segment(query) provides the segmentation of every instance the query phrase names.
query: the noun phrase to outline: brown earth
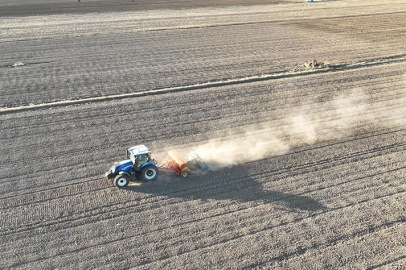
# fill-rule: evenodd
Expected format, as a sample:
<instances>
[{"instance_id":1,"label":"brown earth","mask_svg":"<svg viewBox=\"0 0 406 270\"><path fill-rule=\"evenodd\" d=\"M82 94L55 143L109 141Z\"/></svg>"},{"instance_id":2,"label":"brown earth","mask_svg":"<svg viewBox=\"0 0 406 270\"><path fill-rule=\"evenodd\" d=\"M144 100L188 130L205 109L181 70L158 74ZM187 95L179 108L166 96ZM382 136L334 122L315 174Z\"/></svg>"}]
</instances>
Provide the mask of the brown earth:
<instances>
[{"instance_id":1,"label":"brown earth","mask_svg":"<svg viewBox=\"0 0 406 270\"><path fill-rule=\"evenodd\" d=\"M404 269L406 265L406 154L406 86L404 40L406 4L401 1L322 1L311 4L292 3L238 7L185 9L188 14L172 9L79 15L62 13L49 16L3 18L0 28L0 90L1 95L0 126L0 269ZM133 182L125 189L114 188L103 174L114 162L124 158L125 149L140 143L148 145L157 161L163 161L167 150L174 149L186 153L191 149L199 151L213 169L206 174L196 173L184 180L171 173L162 173L154 183ZM314 58L323 67L309 68Z\"/></svg>"},{"instance_id":2,"label":"brown earth","mask_svg":"<svg viewBox=\"0 0 406 270\"><path fill-rule=\"evenodd\" d=\"M83 14L90 13L138 11L143 10L166 9L181 9L190 8L213 7L223 7L235 5L245 5L297 3L297 0L224 0L220 1L212 0L207 0L203 1L197 0L89 0L58 0L50 1L42 0L16 1L7 1L4 3L0 0L0 17L17 16L32 16L43 15L66 14Z\"/></svg>"}]
</instances>

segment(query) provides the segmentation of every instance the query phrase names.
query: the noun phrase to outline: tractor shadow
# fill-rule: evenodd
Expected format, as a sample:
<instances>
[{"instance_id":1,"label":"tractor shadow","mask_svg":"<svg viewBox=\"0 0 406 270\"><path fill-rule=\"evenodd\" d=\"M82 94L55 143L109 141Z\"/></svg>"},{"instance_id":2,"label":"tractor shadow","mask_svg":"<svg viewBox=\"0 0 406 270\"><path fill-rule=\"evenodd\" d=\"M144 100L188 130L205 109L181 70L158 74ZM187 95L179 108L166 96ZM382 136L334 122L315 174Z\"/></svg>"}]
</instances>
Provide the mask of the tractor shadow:
<instances>
[{"instance_id":1,"label":"tractor shadow","mask_svg":"<svg viewBox=\"0 0 406 270\"><path fill-rule=\"evenodd\" d=\"M249 164L242 166L238 166L211 171L204 174L195 172L191 174L188 178L182 178L171 172L161 172L157 180L153 182L131 182L125 190L140 193L145 193L158 196L162 196L182 198L186 200L232 200L242 202L256 202L260 201L266 204L273 204L289 211L318 211L327 209L321 203L309 196L292 194L272 190L272 181L275 181L277 177L272 175L265 177L260 175L261 182L253 178L253 172L255 169L253 164ZM266 186L261 183L262 181Z\"/></svg>"}]
</instances>

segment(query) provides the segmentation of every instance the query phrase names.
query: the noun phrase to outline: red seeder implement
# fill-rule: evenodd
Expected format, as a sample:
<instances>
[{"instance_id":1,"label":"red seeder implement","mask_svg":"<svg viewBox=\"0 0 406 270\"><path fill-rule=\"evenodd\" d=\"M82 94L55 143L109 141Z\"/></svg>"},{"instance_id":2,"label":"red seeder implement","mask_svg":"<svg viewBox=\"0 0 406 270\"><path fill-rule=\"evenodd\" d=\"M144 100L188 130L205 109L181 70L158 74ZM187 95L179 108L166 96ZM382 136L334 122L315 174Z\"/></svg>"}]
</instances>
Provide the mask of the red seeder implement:
<instances>
[{"instance_id":1,"label":"red seeder implement","mask_svg":"<svg viewBox=\"0 0 406 270\"><path fill-rule=\"evenodd\" d=\"M170 150L172 151L169 151L165 161L162 167L173 171L177 174L184 178L188 177L190 172L189 169L195 169L199 168L203 171L209 170L208 169L208 167L204 161L199 157L197 153L193 153L191 154L191 158L192 159L188 160L182 156L176 151L174 150Z\"/></svg>"}]
</instances>

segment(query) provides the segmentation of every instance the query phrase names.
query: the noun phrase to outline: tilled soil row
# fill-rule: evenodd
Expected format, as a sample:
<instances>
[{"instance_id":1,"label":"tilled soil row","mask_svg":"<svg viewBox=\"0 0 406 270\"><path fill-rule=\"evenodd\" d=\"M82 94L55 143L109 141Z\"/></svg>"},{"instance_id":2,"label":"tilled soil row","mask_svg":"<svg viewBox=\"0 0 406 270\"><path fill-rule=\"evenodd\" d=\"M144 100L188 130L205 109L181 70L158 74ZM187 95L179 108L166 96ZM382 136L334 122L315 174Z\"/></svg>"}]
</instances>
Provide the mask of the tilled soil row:
<instances>
[{"instance_id":1,"label":"tilled soil row","mask_svg":"<svg viewBox=\"0 0 406 270\"><path fill-rule=\"evenodd\" d=\"M94 256L92 250L97 249L117 266L124 267L128 261L128 252L137 250L137 256L132 257L132 265L167 263L172 260L177 261L176 257L193 253L207 252L219 245L236 245L236 242L243 241L252 237L260 241L256 235L264 233L276 236L279 230L308 234L309 232L292 228L304 227L300 223L318 219L315 223L325 230L332 230L331 239L325 242L325 233L312 232L320 238L310 236L302 237L291 236L284 240L286 244L280 243L274 245L273 252L269 253L276 257L270 259L277 262L281 256L290 257L286 255L297 256L295 248L288 252L290 248L285 245L294 239L299 242L308 239L313 243L307 249L317 249L335 245L343 240L350 239L356 236L364 236L371 232L399 223L402 216L396 215L397 211L390 218L385 217L386 222L382 221L381 216L387 212L396 209L396 205L400 206L398 201L405 193L396 193L363 200L360 196L352 203L342 206L337 209L331 209L325 212L302 218L295 217L292 221L279 224L273 224L269 221L280 221L283 217L289 219L289 215L285 212L280 216L274 216L277 211L273 209L266 209L264 213L258 212L257 220L253 219L253 209L249 209L245 218L241 212L238 216L238 224L233 216L223 220L226 216L217 217L212 221L205 219L200 226L198 221L185 227L172 227L162 234L153 231L148 235L130 237L121 234L127 229L117 231L123 237L112 241L106 241L106 236L100 235L104 242L94 246L86 245L71 251L66 251L66 246L58 253L61 248L52 249L50 257L32 261L27 260L28 266L39 266L50 261L55 256L63 258L77 252L85 252L88 259L84 262L89 266L102 266L95 260L88 260ZM346 227L341 224L351 224L355 222L360 222L357 227L345 233ZM282 250L277 248L279 244L284 246L284 255L276 256ZM384 209L385 206L387 210L377 215L373 209ZM215 224L235 224L232 229L228 226L218 226ZM263 262L269 262L269 258L260 257ZM365 213L365 203L371 208ZM92 238L94 242L98 237L93 233ZM364 229L362 224L368 224L368 229ZM153 251L167 250L163 253L157 253ZM248 251L244 256L250 256L252 251ZM269 239L268 236L264 241L270 244ZM77 242L80 246L80 238L75 238ZM161 243L161 248L157 248L157 242ZM331 224L332 219L339 224ZM329 222L329 226L324 224L319 222ZM176 248L168 249L169 245ZM361 208L364 212L356 211ZM174 254L166 253L171 250ZM276 238L280 241L285 238ZM344 232L339 232L341 227ZM184 239L189 239L186 243ZM342 218L337 219L338 215ZM49 244L55 245L50 241ZM196 238L195 242L192 238ZM153 268L156 266L148 266ZM146 242L139 242L141 240Z\"/></svg>"},{"instance_id":2,"label":"tilled soil row","mask_svg":"<svg viewBox=\"0 0 406 270\"><path fill-rule=\"evenodd\" d=\"M247 190L247 194L251 194L253 193L249 191L252 187L250 183L250 180L244 180L245 177L239 180L235 179L233 179L228 182L224 183L222 182L219 187L218 183L213 186L214 185L207 185L208 189L205 189L203 186L199 187L199 189L202 193L201 192L200 197L204 197L203 193L204 195L207 191L208 197L208 198L212 197L216 197L216 193L212 192L220 188L220 190L224 190L225 188L229 188L233 191L237 186L237 190L242 189ZM163 195L167 196L169 195L183 198L181 197L189 196L186 194L190 194L193 198L193 194L195 194L195 191L189 189L185 189L186 193L182 192L180 189L178 193L170 194L172 193L165 193L167 194L157 193L161 196ZM138 209L140 207L145 208L145 204L146 202L150 203L152 202L144 201L147 199L145 198L144 198L135 204L135 205ZM163 198L161 197L154 197L156 198L152 198L155 202L153 203L156 203L162 207L164 202L160 200ZM281 173L280 172L276 172L278 173L268 176L265 174L266 175L262 175L258 176L259 179L263 178L268 179L268 177L274 177ZM395 163L394 165L395 167L389 171L395 171L401 169L402 171L402 167L397 169L395 168L400 165ZM123 205L127 211L129 211L131 206L127 203ZM139 212L143 212L146 210L134 209L134 213ZM360 178L365 180L363 181L368 181L368 177L369 177L373 176L371 175L367 177L364 177ZM325 168L318 166L317 170L325 170ZM316 190L322 190L322 186L318 185ZM374 161L376 162L372 162L372 164L379 164L381 163ZM97 213L93 212L92 211L91 216L93 216ZM396 157L396 153L394 153L390 155ZM84 218L84 216L79 216L80 220ZM348 164L348 161L341 163L344 164ZM152 209L155 209L155 206L151 206ZM368 161L367 157L364 161ZM280 193L281 196L283 196L283 193ZM379 176L382 173L378 173ZM316 185L318 184L316 183L312 183ZM101 209L103 213L102 206L101 208ZM388 157L387 155L384 157ZM387 168L387 164L385 168ZM58 222L62 221L62 219ZM334 165L338 166L337 164ZM360 163L362 163L361 160ZM329 167L333 165L328 166ZM243 186L240 185L243 184ZM33 227L30 228L33 229ZM285 180L280 180L283 181ZM330 185L332 184L331 182ZM46 224L41 224L44 225Z\"/></svg>"},{"instance_id":3,"label":"tilled soil row","mask_svg":"<svg viewBox=\"0 0 406 270\"><path fill-rule=\"evenodd\" d=\"M134 92L140 92L176 86L185 86L235 78L242 78L264 74L270 74L289 71L314 59L333 65L366 61L375 58L404 54L404 35L398 35L403 16L395 14L367 16L374 28L367 32L357 28L350 32L337 33L316 27L303 27L300 20L293 23L273 22L242 25L235 25L172 30L122 34L105 34L100 36L68 37L58 36L58 32L49 40L33 40L9 42L3 43L4 51L2 63L10 63L2 67L1 87L3 91L2 107L12 107L22 105L46 103L56 101L94 97ZM10 68L17 61L22 61L26 66ZM354 25L363 18L353 17ZM372 40L377 36L383 35L382 40ZM318 24L318 19L312 19L311 23ZM390 45L387 41L387 35L391 37ZM381 31L383 26L387 31ZM129 22L123 21L124 26Z\"/></svg>"},{"instance_id":4,"label":"tilled soil row","mask_svg":"<svg viewBox=\"0 0 406 270\"><path fill-rule=\"evenodd\" d=\"M221 91L196 93L196 101L207 95L219 94L230 100L219 99L210 103L205 103L197 107L192 119L188 108L192 102L187 102L176 108L169 104L173 98L165 102L157 102L155 107L151 107L152 98L138 100L133 105L130 100L123 102L124 106L116 106L113 115L110 106L99 116L96 112L101 109L98 105L96 110L83 110L79 107L81 117L77 117L77 109L73 107L67 111L63 110L52 113L52 117L39 115L35 116L23 117L18 116L18 121L26 120L28 127L24 124L19 124L7 116L4 127L10 126L10 133L6 134L2 140L7 146L7 151L14 154L3 161L5 165L10 164L17 165L25 153L18 150L21 142L33 152L39 152L35 155L37 162L43 160L55 167L48 158L50 154L57 155L64 159L64 167L72 162L71 156L84 155L83 163L86 159L86 153L110 144L106 137L116 134L132 133L133 125L129 125L121 118L126 117L148 118L151 113L159 113L156 118L155 124L143 128L142 132L137 132L139 139L154 135L155 140L173 137L167 133L158 134L162 122L175 133L179 132L179 120L183 123L183 133L190 135L200 134L205 130L210 129L210 131L238 128L243 118L252 123L262 124L268 121L270 126L276 129L289 129L289 124L285 123L295 110L312 106L315 98L322 109L312 109L305 113L309 118L318 117L319 112L323 114L324 118L317 120L328 125L328 121L333 121L336 116L333 102L339 94L331 96L326 89L326 95L317 91L318 87L292 94L286 89L275 92L269 92L267 83L260 83L258 88L241 87L244 94L229 98L235 92L233 88L221 88ZM363 113L371 118L373 122L385 122L385 117L396 118L395 110L399 110L399 117L402 117L402 84L398 83L394 77L394 83L380 83L363 92L367 95L361 100L367 107ZM87 139L88 134L95 134L95 129L99 142L93 141L82 149L71 147L81 140ZM6 171L2 171L5 177L12 178L17 171ZM261 100L267 100L272 107L255 105ZM251 112L248 116L245 111L238 110L239 107L245 107ZM354 117L350 113L348 116L340 115L338 120ZM8 143L7 136L14 134L12 144ZM48 153L45 149L62 152L62 157L56 152ZM220 126L215 123L220 120L228 120ZM128 115L128 106L131 107L132 115ZM47 134L52 134L57 140L49 138ZM222 107L222 114L214 114ZM124 138L117 143L125 142ZM100 161L106 160L103 156ZM258 91L263 93L258 96ZM362 124L357 128L362 129ZM33 132L38 135L32 136ZM42 167L41 171L47 170ZM359 106L356 104L348 106ZM190 129L192 133L185 130Z\"/></svg>"},{"instance_id":5,"label":"tilled soil row","mask_svg":"<svg viewBox=\"0 0 406 270\"><path fill-rule=\"evenodd\" d=\"M3 53L0 57L0 90L5 88L3 106L8 106L154 89L292 70L292 76L161 94L50 108L1 113L0 160L1 255L0 268L27 269L309 269L370 269L401 268L404 264L405 227L405 103L404 46L403 1L395 0L389 3L362 0L344 4L339 1L256 7L229 7L219 14L219 9L188 10L190 17L165 11L137 13L137 18L130 18L130 13L89 15L85 24L80 26L80 17L67 15L47 16L47 26L41 27L41 17L2 18L0 45ZM181 179L170 173L162 173L157 181L148 183L135 182L123 189L114 188L101 174L124 154L124 149L139 143L148 145L157 159L162 161L167 150L211 149L215 157L207 156L213 171ZM268 149L265 154L232 161L233 157L251 152L249 146ZM233 142L242 152L226 146ZM10 67L17 60L25 63Z\"/></svg>"}]
</instances>

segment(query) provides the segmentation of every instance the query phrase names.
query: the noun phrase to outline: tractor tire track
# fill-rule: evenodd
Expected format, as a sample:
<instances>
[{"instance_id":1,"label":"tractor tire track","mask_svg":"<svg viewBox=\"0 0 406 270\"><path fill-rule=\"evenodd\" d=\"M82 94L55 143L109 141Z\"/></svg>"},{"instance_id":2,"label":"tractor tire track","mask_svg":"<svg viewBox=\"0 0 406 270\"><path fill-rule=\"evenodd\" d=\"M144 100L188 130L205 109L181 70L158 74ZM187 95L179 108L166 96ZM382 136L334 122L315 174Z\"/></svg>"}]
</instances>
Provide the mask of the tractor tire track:
<instances>
[{"instance_id":1,"label":"tractor tire track","mask_svg":"<svg viewBox=\"0 0 406 270\"><path fill-rule=\"evenodd\" d=\"M396 134L401 134L405 130L401 129L401 130L378 131L374 133L360 134L355 138L350 139L346 139L336 142L330 143L332 142L323 143L322 145L314 146L310 148L305 147L303 151L311 151L317 149L321 149L330 147L336 145L344 144L352 142L356 140L367 140L381 136L387 136L391 134L394 136L399 136ZM34 187L29 187L30 191L25 193L21 193L21 190L18 190L18 194L17 197L26 194L33 194L33 192L43 192L42 186L38 186L42 189L36 191ZM403 143L397 143L390 146L385 146L382 149L390 147L403 147ZM72 180L68 180L67 182L74 181L72 185L82 182L74 179L81 179L81 177L77 177ZM74 164L65 168L69 171L78 164ZM52 172L56 170L60 170L60 168L57 168L46 171L47 173ZM287 154L287 156L293 155L299 152L296 151ZM13 196L3 197L2 199L13 198ZM64 181L63 187L66 186L67 181ZM376 148L378 153L381 148ZM46 186L49 187L49 183L46 183ZM5 183L5 184L9 182L9 178ZM16 178L20 177L20 175L17 175ZM96 175L91 177L97 177ZM14 177L11 177L12 181ZM48 188L44 190L51 189ZM41 176L41 174L38 175ZM10 192L7 193L10 194ZM370 151L372 150L367 150Z\"/></svg>"},{"instance_id":2,"label":"tractor tire track","mask_svg":"<svg viewBox=\"0 0 406 270\"><path fill-rule=\"evenodd\" d=\"M379 102L375 102L373 110L369 109L366 113L374 116L376 121L380 119L376 117L382 117L384 119L385 115L379 112L380 109L387 110L389 109L393 111L399 109L400 111L403 107L401 103L396 96L397 94L401 94L404 92L400 91L398 92L392 92L393 99L388 99L382 98L378 96L373 96L373 98L379 100ZM218 120L218 117L215 118L190 120L183 125L192 125L195 123L210 123L211 121ZM232 123L239 123L239 121L235 121L234 117L237 119L243 115L241 112L232 112L228 114L227 120ZM269 121L272 120L273 121L284 120L284 116L268 116L261 114L261 118L264 122L269 117ZM67 154L73 154L82 153L86 152L86 148L81 149L76 147L75 149L71 150L63 150ZM54 141L53 144L59 144L61 145L66 144L66 138L63 138L58 141ZM43 158L47 160L48 158L48 154L37 155L37 157L40 161ZM5 165L9 163L15 165L19 163L9 159L4 162ZM328 110L323 109L323 113L327 114L334 111L333 107L332 109ZM175 129L178 123L174 122L168 123L168 127L172 125ZM387 107L386 103L391 103L396 104L397 108L393 106ZM275 115L283 115L283 113L277 113L277 110L272 113ZM80 130L82 125L78 123L75 123L75 128L77 125ZM326 119L321 120L326 122L334 120L326 118ZM151 131L155 129L154 125L151 130L147 130L146 133L153 132ZM228 128L234 128L242 125L237 124L237 126L231 126ZM91 146L94 147L100 147L103 142L101 141L98 146ZM306 104L299 104L298 109L301 106L306 106ZM103 136L105 132L101 131L99 134ZM275 125L275 128L281 128L281 126ZM259 116L254 115L252 119L254 119ZM110 132L110 134L118 133L118 131L114 132ZM87 131L81 130L80 133L83 133ZM311 113L317 115L317 111ZM15 151L9 148L8 152L9 151ZM101 126L105 126L107 124L101 124ZM57 128L63 130L66 128ZM377 106L382 103L381 107ZM349 115L348 118L352 117L352 115ZM45 132L49 132L46 128ZM285 108L280 109L283 111ZM391 117L395 117L392 114ZM293 106L291 109L293 110ZM112 120L108 120L108 122Z\"/></svg>"},{"instance_id":3,"label":"tractor tire track","mask_svg":"<svg viewBox=\"0 0 406 270\"><path fill-rule=\"evenodd\" d=\"M293 221L289 222L285 222L276 225L272 224L264 227L257 230L253 229L248 234L246 233L222 240L217 242L213 244L209 244L199 247L198 251L200 252L209 248L227 243L236 241L242 238L244 238L276 228L286 226L290 224L295 224L307 219L325 215L325 214L332 213L338 210L342 210L353 207L357 206L358 207L371 201L374 202L384 198L389 198L398 195L394 200L398 200L399 196L404 193L404 191L386 195L376 197L372 199L368 199L359 201L358 202L328 210L324 212L314 214L314 215L297 218ZM134 236L132 237L125 237L108 242L104 242L97 245L96 246L84 247L78 249L70 252L66 252L62 254L57 254L57 256L68 256L73 253L86 250L90 248L99 248L103 247L102 249L106 256L113 258L117 258L118 254L110 253L105 253L107 251L104 247L111 244L120 243L120 245L127 245L121 242L124 241L134 243L138 236ZM47 259L51 259L51 257L46 258L41 258L37 260L27 262L23 263L25 264L42 261ZM153 262L155 264L162 260L167 260L170 256L165 256L160 259ZM401 222L394 217L395 220L390 223L386 223L386 225L393 223L393 224ZM149 264L148 262L140 263L140 267L144 265ZM177 256L190 253L188 252L177 254ZM345 237L345 239L351 238L354 234ZM142 257L143 253L138 253L138 257ZM142 248L148 250L148 247ZM181 230L186 232L188 230ZM197 234L195 237L199 237Z\"/></svg>"},{"instance_id":4,"label":"tractor tire track","mask_svg":"<svg viewBox=\"0 0 406 270\"><path fill-rule=\"evenodd\" d=\"M338 71L377 66L393 63L404 62L406 61L406 55L401 55L399 56L394 56L387 58L374 59L357 63L349 64L331 65L327 68L292 73L284 71L280 72L282 74L263 74L265 75L236 79L231 79L224 81L201 83L195 85L181 86L177 87L148 90L141 92L135 92L123 94L86 98L70 100L65 100L47 103L29 105L25 106L6 108L2 108L0 111L0 115L5 114L34 110L39 109L44 109L69 106L83 104L102 102L124 99L141 97L153 95L158 95L172 93L193 91L224 86L229 86L264 81L287 78L303 76L317 73L321 73Z\"/></svg>"},{"instance_id":5,"label":"tractor tire track","mask_svg":"<svg viewBox=\"0 0 406 270\"><path fill-rule=\"evenodd\" d=\"M191 17L171 11L89 14L82 26L80 17L62 14L47 18L48 25L38 26L45 17L29 18L4 18L1 28L0 90L3 94L2 107L47 104L56 100L55 107L0 112L0 149L3 154L0 159L1 268L177 269L188 268L261 269L352 268L375 269L403 265L405 219L405 113L404 36L404 3L400 0L388 3L361 0L351 3L331 2L265 6L229 7L219 14L220 9L189 10ZM149 144L157 160L170 148L189 150L212 139L222 142L239 138L249 144L251 136L264 136L273 134L289 146L287 151L202 175L197 174L186 181L165 174L156 182L131 186L126 189L111 188L107 179L100 175L131 142ZM308 134L294 133L290 122L295 116L304 126L321 128L315 141L308 140ZM81 102L83 98L108 97L118 95L117 99L69 105L58 104L65 100ZM302 64L316 58L325 68L309 70ZM180 91L149 95L142 92L174 88ZM25 66L10 67L16 61L23 61ZM138 92L144 96L124 97Z\"/></svg>"},{"instance_id":6,"label":"tractor tire track","mask_svg":"<svg viewBox=\"0 0 406 270\"><path fill-rule=\"evenodd\" d=\"M211 183L204 185L200 185L191 189L178 190L177 192L164 193L160 193L159 197L151 196L134 201L132 204L120 202L113 207L110 202L107 210L102 206L93 209L87 207L86 212L90 213L84 216L82 212L78 219L85 219L97 215L100 210L102 215L124 210L129 212L132 207L136 207L133 211L138 212L141 201L149 200L147 204L153 204L157 203L161 206L163 203L162 196L170 195L170 197L164 200L172 200L171 197L175 196L180 197L184 197L188 194L190 195L195 194L198 190L200 194L206 193L215 196L218 186ZM282 170L270 171L267 173L262 173L258 176L252 175L252 179L282 175L286 173L294 175L295 172L299 174L304 171L316 166L318 170L323 170L350 163L359 162L373 158L377 156L374 152L389 154L390 153L395 153L399 150L392 151L388 153L381 149L368 152L368 154L374 154L371 156L364 156L364 158L358 153L342 157L338 157L333 160L323 160L293 167L287 167ZM249 188L251 180L247 180L246 177L238 179L232 179L221 183L222 188L228 187L233 189L233 186L238 186L245 189ZM47 226L59 223L64 222L70 222L77 219L75 216L67 216L69 217L53 220ZM30 230L38 226L42 227L46 226L43 222L36 225L32 224L24 229L23 230L29 229ZM61 200L66 196L50 199L53 200ZM81 194L77 193L75 194L69 194L69 197ZM42 205L41 201L34 204ZM141 206L145 208L145 201ZM395 169L396 171L403 168ZM400 150L404 151L404 147ZM240 185L244 183L244 187ZM15 233L16 229L13 225ZM88 191L84 193L90 193ZM150 199L154 199L151 202Z\"/></svg>"}]
</instances>

